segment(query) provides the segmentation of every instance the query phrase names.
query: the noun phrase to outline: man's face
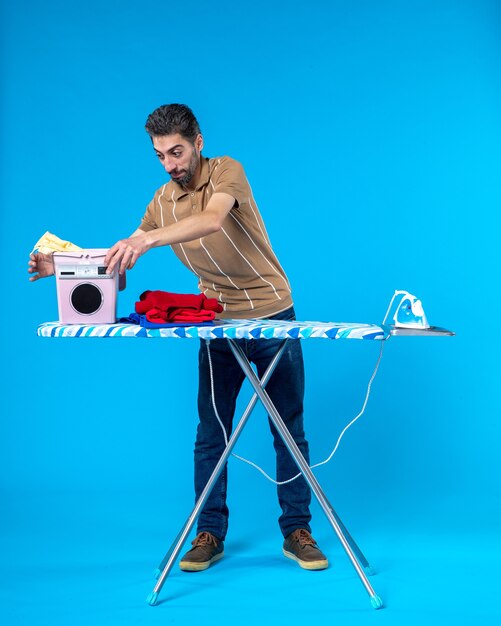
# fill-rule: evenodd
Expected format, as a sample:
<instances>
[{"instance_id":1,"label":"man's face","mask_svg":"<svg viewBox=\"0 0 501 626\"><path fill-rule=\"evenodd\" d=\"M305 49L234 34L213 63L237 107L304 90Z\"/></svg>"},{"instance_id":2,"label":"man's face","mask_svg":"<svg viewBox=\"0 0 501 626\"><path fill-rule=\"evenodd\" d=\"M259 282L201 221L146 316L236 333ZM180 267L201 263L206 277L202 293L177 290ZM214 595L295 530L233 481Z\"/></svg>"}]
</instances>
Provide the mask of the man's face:
<instances>
[{"instance_id":1,"label":"man's face","mask_svg":"<svg viewBox=\"0 0 501 626\"><path fill-rule=\"evenodd\" d=\"M202 136L198 134L194 145L184 138L179 134L153 137L152 140L155 151L164 168L174 181L183 186L188 186L197 172L200 161L200 155L203 144Z\"/></svg>"}]
</instances>

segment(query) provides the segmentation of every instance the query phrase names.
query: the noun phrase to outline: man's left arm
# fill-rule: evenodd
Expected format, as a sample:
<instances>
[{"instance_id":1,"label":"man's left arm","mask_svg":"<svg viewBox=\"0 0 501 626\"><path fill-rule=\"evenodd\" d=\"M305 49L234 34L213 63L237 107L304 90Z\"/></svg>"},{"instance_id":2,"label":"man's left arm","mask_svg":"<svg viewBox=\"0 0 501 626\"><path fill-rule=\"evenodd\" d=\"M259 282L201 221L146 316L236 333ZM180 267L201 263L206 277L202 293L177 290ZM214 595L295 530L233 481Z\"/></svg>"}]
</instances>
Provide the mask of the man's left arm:
<instances>
[{"instance_id":1,"label":"man's left arm","mask_svg":"<svg viewBox=\"0 0 501 626\"><path fill-rule=\"evenodd\" d=\"M119 266L119 273L124 273L126 269L132 269L139 257L152 248L191 241L208 235L220 230L224 220L235 204L235 198L230 194L223 192L215 192L210 199L204 211L198 214L186 217L173 224L145 232L140 229L136 230L131 237L119 241L109 249L104 263L107 267L107 272L111 273L115 267Z\"/></svg>"}]
</instances>

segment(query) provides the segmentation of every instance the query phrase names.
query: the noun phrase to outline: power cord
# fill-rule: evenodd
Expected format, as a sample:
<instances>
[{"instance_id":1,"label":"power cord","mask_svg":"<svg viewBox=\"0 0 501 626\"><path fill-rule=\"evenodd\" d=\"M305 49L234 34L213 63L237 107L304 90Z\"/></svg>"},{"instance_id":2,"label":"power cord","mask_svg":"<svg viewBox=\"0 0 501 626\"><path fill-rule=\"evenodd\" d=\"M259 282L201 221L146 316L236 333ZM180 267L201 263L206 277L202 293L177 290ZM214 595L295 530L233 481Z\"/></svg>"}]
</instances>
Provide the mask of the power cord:
<instances>
[{"instance_id":1,"label":"power cord","mask_svg":"<svg viewBox=\"0 0 501 626\"><path fill-rule=\"evenodd\" d=\"M332 458L336 452L343 437L347 431L364 413L369 399L372 384L374 380L378 370L383 353L384 345L386 339L382 339L379 353L374 370L368 384L364 402L361 410L356 417L351 420L344 428L339 436L335 445L331 453L326 459L311 466L310 470L328 463ZM214 412L223 432L224 439L226 447L228 444L228 439L226 431L218 412L215 399L213 369L210 348L210 340L206 340L206 344L209 363L211 386L211 399ZM232 456L244 462L258 470L263 476L276 485L285 485L295 480L302 475L301 472L285 481L276 481L271 477L259 466L255 463L232 452Z\"/></svg>"}]
</instances>

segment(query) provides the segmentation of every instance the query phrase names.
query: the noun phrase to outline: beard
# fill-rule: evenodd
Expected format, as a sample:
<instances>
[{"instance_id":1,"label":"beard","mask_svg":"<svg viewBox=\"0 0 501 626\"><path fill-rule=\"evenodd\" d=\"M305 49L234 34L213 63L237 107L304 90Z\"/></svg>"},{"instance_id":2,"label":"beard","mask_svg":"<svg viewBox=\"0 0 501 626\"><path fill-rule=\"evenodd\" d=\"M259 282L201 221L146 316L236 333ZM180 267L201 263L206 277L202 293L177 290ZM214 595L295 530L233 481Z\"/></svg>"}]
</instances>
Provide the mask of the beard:
<instances>
[{"instance_id":1,"label":"beard","mask_svg":"<svg viewBox=\"0 0 501 626\"><path fill-rule=\"evenodd\" d=\"M193 148L192 154L189 165L184 171L183 177L176 178L178 177L173 178L174 181L182 186L188 185L192 179L196 171L198 164L199 159L198 158L195 148Z\"/></svg>"}]
</instances>

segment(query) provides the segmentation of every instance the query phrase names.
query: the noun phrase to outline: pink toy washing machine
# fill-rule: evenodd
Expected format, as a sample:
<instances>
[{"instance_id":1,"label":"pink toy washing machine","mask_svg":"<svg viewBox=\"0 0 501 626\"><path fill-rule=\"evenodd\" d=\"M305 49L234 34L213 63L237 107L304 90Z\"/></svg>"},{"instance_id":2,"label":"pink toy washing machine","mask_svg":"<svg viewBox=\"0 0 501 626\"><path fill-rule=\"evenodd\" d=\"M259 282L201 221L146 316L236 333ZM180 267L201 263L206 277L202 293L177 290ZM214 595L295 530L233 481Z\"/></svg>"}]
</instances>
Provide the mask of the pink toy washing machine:
<instances>
[{"instance_id":1,"label":"pink toy washing machine","mask_svg":"<svg viewBox=\"0 0 501 626\"><path fill-rule=\"evenodd\" d=\"M106 274L106 269L104 265L107 249L85 249L75 252L57 252L53 253L57 290L59 322L66 324L100 324L115 323L118 285L118 273L115 269L111 275Z\"/></svg>"}]
</instances>

